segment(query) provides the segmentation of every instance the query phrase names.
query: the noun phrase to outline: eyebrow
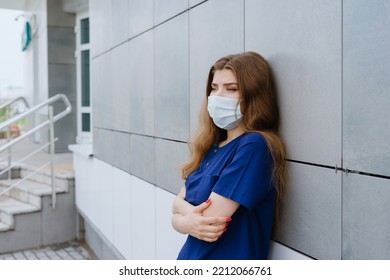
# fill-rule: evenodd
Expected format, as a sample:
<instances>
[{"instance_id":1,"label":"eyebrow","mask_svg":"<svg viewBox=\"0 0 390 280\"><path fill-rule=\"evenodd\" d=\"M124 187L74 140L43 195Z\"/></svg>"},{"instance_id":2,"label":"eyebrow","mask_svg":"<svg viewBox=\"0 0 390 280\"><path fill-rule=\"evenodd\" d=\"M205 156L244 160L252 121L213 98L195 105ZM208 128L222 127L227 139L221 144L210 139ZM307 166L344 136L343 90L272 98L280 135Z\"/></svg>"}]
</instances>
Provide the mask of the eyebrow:
<instances>
[{"instance_id":1,"label":"eyebrow","mask_svg":"<svg viewBox=\"0 0 390 280\"><path fill-rule=\"evenodd\" d=\"M222 85L227 86L234 85L238 86L238 83L232 82L230 83L225 83ZM214 86L219 84L215 83L211 83L212 87L214 84Z\"/></svg>"}]
</instances>

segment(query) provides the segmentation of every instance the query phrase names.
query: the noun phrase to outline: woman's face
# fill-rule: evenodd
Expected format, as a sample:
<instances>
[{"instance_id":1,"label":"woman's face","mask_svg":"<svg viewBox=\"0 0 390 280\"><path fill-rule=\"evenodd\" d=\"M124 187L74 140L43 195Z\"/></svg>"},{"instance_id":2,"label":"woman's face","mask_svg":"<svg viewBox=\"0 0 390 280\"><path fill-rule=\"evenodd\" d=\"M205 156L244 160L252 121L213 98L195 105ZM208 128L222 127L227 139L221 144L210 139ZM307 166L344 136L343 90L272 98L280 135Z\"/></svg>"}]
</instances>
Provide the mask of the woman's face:
<instances>
[{"instance_id":1,"label":"woman's face","mask_svg":"<svg viewBox=\"0 0 390 280\"><path fill-rule=\"evenodd\" d=\"M237 80L232 70L227 69L223 69L221 70L217 70L215 71L211 85L211 89L210 96L219 96L229 98L239 99L240 97L240 92L239 92Z\"/></svg>"}]
</instances>

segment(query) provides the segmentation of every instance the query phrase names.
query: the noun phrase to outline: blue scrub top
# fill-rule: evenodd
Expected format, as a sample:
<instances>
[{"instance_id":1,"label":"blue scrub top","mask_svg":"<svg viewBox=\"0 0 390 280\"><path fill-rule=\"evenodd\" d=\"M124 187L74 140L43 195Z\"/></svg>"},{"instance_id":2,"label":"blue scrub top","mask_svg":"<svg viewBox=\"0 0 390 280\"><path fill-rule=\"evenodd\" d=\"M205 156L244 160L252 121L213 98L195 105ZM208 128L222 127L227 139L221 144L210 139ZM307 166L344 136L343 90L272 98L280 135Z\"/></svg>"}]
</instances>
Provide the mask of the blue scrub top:
<instances>
[{"instance_id":1,"label":"blue scrub top","mask_svg":"<svg viewBox=\"0 0 390 280\"><path fill-rule=\"evenodd\" d=\"M189 235L178 256L180 260L191 259L198 260L215 259L213 260L231 259L244 260L267 259L272 232L276 192L272 180L272 158L265 139L260 133L245 133L220 148L215 145L206 155L198 170L188 176L186 183L186 200L196 206L206 201L212 192L216 193L239 203L239 207L233 215L225 233L216 242L205 242Z\"/></svg>"}]
</instances>

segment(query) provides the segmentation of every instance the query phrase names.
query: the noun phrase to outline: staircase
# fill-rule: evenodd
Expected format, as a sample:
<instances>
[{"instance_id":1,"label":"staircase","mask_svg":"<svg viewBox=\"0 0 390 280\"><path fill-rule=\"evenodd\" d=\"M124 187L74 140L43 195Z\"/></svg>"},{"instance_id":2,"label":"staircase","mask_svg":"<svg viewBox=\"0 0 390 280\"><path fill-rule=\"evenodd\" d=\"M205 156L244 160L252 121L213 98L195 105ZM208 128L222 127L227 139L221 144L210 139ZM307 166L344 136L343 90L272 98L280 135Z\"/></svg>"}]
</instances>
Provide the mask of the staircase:
<instances>
[{"instance_id":1,"label":"staircase","mask_svg":"<svg viewBox=\"0 0 390 280\"><path fill-rule=\"evenodd\" d=\"M12 179L8 181L8 176L1 176L6 178L0 178L0 192L4 190L9 186L23 178L30 177L0 197L0 253L10 252L14 251L27 249L74 240L78 235L78 216L75 205L74 173L68 156L66 161L56 165L55 182L57 197L56 206L54 210L51 205L52 198L51 179L50 170L44 169L37 173L33 174L36 167L32 164L25 164L12 170Z\"/></svg>"},{"instance_id":2,"label":"staircase","mask_svg":"<svg viewBox=\"0 0 390 280\"><path fill-rule=\"evenodd\" d=\"M0 183L0 253L27 249L74 240L78 235L78 218L75 205L74 178L71 158L65 156L65 161L56 162L55 158L60 156L55 154L55 143L58 139L54 137L54 123L67 115L71 112L71 105L66 95L59 93L31 108L24 98L17 98L4 104L0 105L0 110L6 110L5 120L0 123L0 132L6 135L0 142L0 153L2 160L7 161L2 164ZM12 134L11 128L19 122L31 123L32 127L27 127L22 134ZM24 102L27 108L23 113L10 114L12 106L18 102ZM47 143L43 143L37 147L31 142L29 138L42 135L48 135ZM41 110L47 110L47 119L36 118L30 119L36 115L45 115ZM54 114L54 105L60 106L63 102L62 110L56 110L58 114Z\"/></svg>"}]
</instances>

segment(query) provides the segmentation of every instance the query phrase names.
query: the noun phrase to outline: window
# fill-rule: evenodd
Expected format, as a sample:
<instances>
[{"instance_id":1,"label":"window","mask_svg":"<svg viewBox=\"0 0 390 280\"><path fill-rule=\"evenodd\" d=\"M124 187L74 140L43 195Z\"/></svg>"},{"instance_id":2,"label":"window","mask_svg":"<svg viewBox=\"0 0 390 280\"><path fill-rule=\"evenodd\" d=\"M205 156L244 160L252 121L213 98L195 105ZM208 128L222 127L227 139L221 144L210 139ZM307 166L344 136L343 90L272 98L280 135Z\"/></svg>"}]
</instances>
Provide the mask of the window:
<instances>
[{"instance_id":1,"label":"window","mask_svg":"<svg viewBox=\"0 0 390 280\"><path fill-rule=\"evenodd\" d=\"M80 20L80 40L81 44L88 44L89 42L89 18L87 17Z\"/></svg>"},{"instance_id":2,"label":"window","mask_svg":"<svg viewBox=\"0 0 390 280\"><path fill-rule=\"evenodd\" d=\"M92 143L92 118L91 103L90 80L90 41L89 18L87 13L83 13L76 16L76 26L75 30L76 36L76 52L77 74L77 113L78 111L77 124L78 129L77 138L77 143Z\"/></svg>"},{"instance_id":3,"label":"window","mask_svg":"<svg viewBox=\"0 0 390 280\"><path fill-rule=\"evenodd\" d=\"M88 113L82 113L82 131L85 132L90 132L90 114Z\"/></svg>"},{"instance_id":4,"label":"window","mask_svg":"<svg viewBox=\"0 0 390 280\"><path fill-rule=\"evenodd\" d=\"M90 62L89 50L84 50L82 51L81 52L81 103L82 107L90 107L90 81L89 60Z\"/></svg>"}]
</instances>

